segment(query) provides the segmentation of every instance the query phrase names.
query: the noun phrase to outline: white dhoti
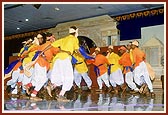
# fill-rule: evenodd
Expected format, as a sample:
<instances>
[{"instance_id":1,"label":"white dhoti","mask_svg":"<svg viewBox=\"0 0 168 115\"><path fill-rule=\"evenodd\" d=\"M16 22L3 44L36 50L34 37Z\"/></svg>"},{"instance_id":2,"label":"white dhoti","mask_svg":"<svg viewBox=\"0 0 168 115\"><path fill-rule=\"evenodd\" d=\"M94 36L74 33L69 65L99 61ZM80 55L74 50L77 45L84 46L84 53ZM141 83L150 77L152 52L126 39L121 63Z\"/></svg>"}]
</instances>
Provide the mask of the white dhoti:
<instances>
[{"instance_id":1,"label":"white dhoti","mask_svg":"<svg viewBox=\"0 0 168 115\"><path fill-rule=\"evenodd\" d=\"M17 70L13 71L12 76L12 77L8 82L7 80L7 85L10 85L13 89L15 87L17 82L21 82L23 79L23 73L20 73L20 69L18 68Z\"/></svg>"},{"instance_id":2,"label":"white dhoti","mask_svg":"<svg viewBox=\"0 0 168 115\"><path fill-rule=\"evenodd\" d=\"M63 60L57 59L56 60L53 66L52 72L50 77L51 81L51 83L57 86L61 86L62 84L62 90L67 91L69 91L73 85L74 76L73 73L73 69L71 61L71 60L69 57Z\"/></svg>"},{"instance_id":3,"label":"white dhoti","mask_svg":"<svg viewBox=\"0 0 168 115\"><path fill-rule=\"evenodd\" d=\"M102 89L103 85L103 81L107 87L110 87L108 76L107 72L102 75L98 77L97 78L97 82L99 86L99 89Z\"/></svg>"},{"instance_id":4,"label":"white dhoti","mask_svg":"<svg viewBox=\"0 0 168 115\"><path fill-rule=\"evenodd\" d=\"M144 61L143 61L138 65L140 66L137 66L134 70L134 79L135 83L139 85L140 86L144 83L146 83L151 93L152 91L153 93L153 88L152 83L150 79L148 71L146 65Z\"/></svg>"},{"instance_id":5,"label":"white dhoti","mask_svg":"<svg viewBox=\"0 0 168 115\"><path fill-rule=\"evenodd\" d=\"M39 91L47 81L48 80L47 75L47 68L45 67L41 67L37 62L34 67L34 76L32 77L32 81L31 82L33 86L35 86L34 90Z\"/></svg>"},{"instance_id":6,"label":"white dhoti","mask_svg":"<svg viewBox=\"0 0 168 115\"><path fill-rule=\"evenodd\" d=\"M121 69L120 69L116 70L116 71L111 73L110 76L110 82L113 87L116 87L118 85L122 85L124 83L124 79Z\"/></svg>"},{"instance_id":7,"label":"white dhoti","mask_svg":"<svg viewBox=\"0 0 168 115\"><path fill-rule=\"evenodd\" d=\"M75 68L74 71L74 81L77 86L80 87L81 82L82 78L83 78L88 87L90 87L92 83L91 79L90 78L87 73L88 72L83 73L79 73Z\"/></svg>"},{"instance_id":8,"label":"white dhoti","mask_svg":"<svg viewBox=\"0 0 168 115\"><path fill-rule=\"evenodd\" d=\"M47 78L50 80L51 75L52 71L53 70L49 70L47 73Z\"/></svg>"},{"instance_id":9,"label":"white dhoti","mask_svg":"<svg viewBox=\"0 0 168 115\"><path fill-rule=\"evenodd\" d=\"M23 77L22 84L24 91L25 89L24 90L24 85L25 85L31 82L32 78L32 77L34 74L34 68L32 66L29 71L32 75L30 76L29 77L24 74Z\"/></svg>"},{"instance_id":10,"label":"white dhoti","mask_svg":"<svg viewBox=\"0 0 168 115\"><path fill-rule=\"evenodd\" d=\"M137 89L137 87L133 80L133 73L131 72L127 72L125 75L125 81L128 86L131 90L133 90Z\"/></svg>"}]
</instances>

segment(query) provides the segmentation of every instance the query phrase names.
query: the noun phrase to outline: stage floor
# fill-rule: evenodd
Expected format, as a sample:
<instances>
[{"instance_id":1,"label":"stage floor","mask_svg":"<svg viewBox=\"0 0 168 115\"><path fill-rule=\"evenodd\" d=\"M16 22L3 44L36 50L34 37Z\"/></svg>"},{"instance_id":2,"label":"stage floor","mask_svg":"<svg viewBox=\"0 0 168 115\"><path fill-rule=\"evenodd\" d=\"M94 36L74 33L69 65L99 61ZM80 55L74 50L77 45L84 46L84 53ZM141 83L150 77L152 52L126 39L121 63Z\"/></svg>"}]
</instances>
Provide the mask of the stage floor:
<instances>
[{"instance_id":1,"label":"stage floor","mask_svg":"<svg viewBox=\"0 0 168 115\"><path fill-rule=\"evenodd\" d=\"M136 111L143 112L160 112L164 113L166 111L165 108L165 104L164 93L163 89L154 89L155 94L156 94L154 98L150 97L142 96L144 95L125 93L127 94L123 96L121 95L115 95L111 93L105 93L107 92L102 93L98 93L93 91L92 92L84 91L79 93L69 92L67 95L67 97L72 100L69 102L57 102L57 100L50 99L48 100L44 99L43 101L39 101L37 102L27 99L12 98L4 100L4 105L3 112L6 113L10 112L15 113L20 113L35 112L39 113L44 112L50 113L65 112L83 112L81 113L88 112L95 112L99 111L106 112L115 112L119 113L128 112L138 112Z\"/></svg>"}]
</instances>

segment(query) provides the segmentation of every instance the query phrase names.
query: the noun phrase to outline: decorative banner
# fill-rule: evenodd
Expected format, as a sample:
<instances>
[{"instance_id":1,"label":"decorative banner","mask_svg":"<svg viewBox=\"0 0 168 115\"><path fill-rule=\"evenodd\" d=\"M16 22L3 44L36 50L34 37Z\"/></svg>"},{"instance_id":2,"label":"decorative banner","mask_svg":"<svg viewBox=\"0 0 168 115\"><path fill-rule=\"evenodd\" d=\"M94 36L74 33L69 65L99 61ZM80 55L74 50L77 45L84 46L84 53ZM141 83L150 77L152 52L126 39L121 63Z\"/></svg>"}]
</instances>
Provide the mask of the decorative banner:
<instances>
[{"instance_id":1,"label":"decorative banner","mask_svg":"<svg viewBox=\"0 0 168 115\"><path fill-rule=\"evenodd\" d=\"M162 9L158 9L143 11L135 13L132 13L120 16L114 17L115 20L119 22L120 21L130 20L131 19L143 17L142 18L144 17L157 15L165 13L164 12L164 8L160 8Z\"/></svg>"},{"instance_id":2,"label":"decorative banner","mask_svg":"<svg viewBox=\"0 0 168 115\"><path fill-rule=\"evenodd\" d=\"M5 40L18 39L27 37L31 37L38 33L42 33L48 31L48 29L44 29L42 30L31 32L30 32L19 34L9 36L5 36Z\"/></svg>"}]
</instances>

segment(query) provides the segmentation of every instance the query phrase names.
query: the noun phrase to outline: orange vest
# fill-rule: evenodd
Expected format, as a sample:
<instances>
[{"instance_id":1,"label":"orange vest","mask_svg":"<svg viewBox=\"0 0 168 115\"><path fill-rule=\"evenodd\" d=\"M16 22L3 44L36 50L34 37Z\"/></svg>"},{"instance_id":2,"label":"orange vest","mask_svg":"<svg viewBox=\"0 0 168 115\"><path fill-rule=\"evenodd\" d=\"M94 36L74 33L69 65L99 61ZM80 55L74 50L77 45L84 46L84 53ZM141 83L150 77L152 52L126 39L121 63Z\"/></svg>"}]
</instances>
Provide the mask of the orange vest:
<instances>
[{"instance_id":1,"label":"orange vest","mask_svg":"<svg viewBox=\"0 0 168 115\"><path fill-rule=\"evenodd\" d=\"M135 62L135 67L137 67L143 60L144 62L145 57L145 53L140 50L139 48L136 48L132 50L134 62Z\"/></svg>"},{"instance_id":2,"label":"orange vest","mask_svg":"<svg viewBox=\"0 0 168 115\"><path fill-rule=\"evenodd\" d=\"M130 72L130 68L127 68L132 66L131 58L130 60L130 54L126 52L120 57L119 64L124 66L124 71L123 72L124 74L128 72Z\"/></svg>"},{"instance_id":3,"label":"orange vest","mask_svg":"<svg viewBox=\"0 0 168 115\"><path fill-rule=\"evenodd\" d=\"M99 55L96 55L95 60L93 63L96 67L97 66L99 70L99 74L100 76L107 72L107 64L110 64L105 56L101 54L97 54Z\"/></svg>"},{"instance_id":4,"label":"orange vest","mask_svg":"<svg viewBox=\"0 0 168 115\"><path fill-rule=\"evenodd\" d=\"M59 51L59 48L55 48L53 47L44 52L44 56L42 56L38 57L37 62L41 67L45 67L46 65L47 71L49 69L50 65L50 63L49 63L52 59L55 54ZM42 51L48 46L52 43L50 42L46 42L46 43L36 47L30 51L35 50Z\"/></svg>"}]
</instances>

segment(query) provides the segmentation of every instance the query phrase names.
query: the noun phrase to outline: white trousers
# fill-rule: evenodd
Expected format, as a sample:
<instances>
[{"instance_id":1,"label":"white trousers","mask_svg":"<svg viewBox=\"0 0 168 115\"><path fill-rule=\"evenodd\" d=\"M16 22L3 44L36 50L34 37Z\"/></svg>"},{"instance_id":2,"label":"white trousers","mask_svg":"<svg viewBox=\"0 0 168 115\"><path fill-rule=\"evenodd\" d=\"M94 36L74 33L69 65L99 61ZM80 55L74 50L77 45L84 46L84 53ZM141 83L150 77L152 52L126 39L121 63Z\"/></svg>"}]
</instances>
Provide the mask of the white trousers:
<instances>
[{"instance_id":1,"label":"white trousers","mask_svg":"<svg viewBox=\"0 0 168 115\"><path fill-rule=\"evenodd\" d=\"M47 73L47 77L50 81L52 70L49 70Z\"/></svg>"},{"instance_id":2,"label":"white trousers","mask_svg":"<svg viewBox=\"0 0 168 115\"><path fill-rule=\"evenodd\" d=\"M75 68L74 70L74 81L77 86L80 87L80 86L82 79L82 77L89 88L92 84L92 82L90 78L91 77L89 77L87 72L83 73L79 73Z\"/></svg>"},{"instance_id":3,"label":"white trousers","mask_svg":"<svg viewBox=\"0 0 168 115\"><path fill-rule=\"evenodd\" d=\"M110 87L108 76L107 72L102 75L98 77L97 78L97 82L99 86L99 89L102 89L103 85L103 81L107 87Z\"/></svg>"},{"instance_id":4,"label":"white trousers","mask_svg":"<svg viewBox=\"0 0 168 115\"><path fill-rule=\"evenodd\" d=\"M18 69L12 72L12 77L8 82L7 80L7 85L11 85L12 89L13 88L15 87L17 82L22 82L23 78L23 73L20 73L20 69L18 67Z\"/></svg>"},{"instance_id":5,"label":"white trousers","mask_svg":"<svg viewBox=\"0 0 168 115\"><path fill-rule=\"evenodd\" d=\"M122 85L124 83L124 79L121 69L120 69L116 70L116 71L111 73L110 76L110 82L113 87L116 87L118 85Z\"/></svg>"},{"instance_id":6,"label":"white trousers","mask_svg":"<svg viewBox=\"0 0 168 115\"><path fill-rule=\"evenodd\" d=\"M69 91L73 85L74 76L73 73L73 69L72 65L71 60L70 58L67 58L63 60L57 59L54 64L53 67L50 78L51 79L51 83L57 86L61 86L62 84L62 90L67 91Z\"/></svg>"},{"instance_id":7,"label":"white trousers","mask_svg":"<svg viewBox=\"0 0 168 115\"><path fill-rule=\"evenodd\" d=\"M134 83L133 76L133 72L127 72L125 75L125 81L128 86L131 90L133 90L137 88L136 84Z\"/></svg>"},{"instance_id":8,"label":"white trousers","mask_svg":"<svg viewBox=\"0 0 168 115\"><path fill-rule=\"evenodd\" d=\"M32 78L33 75L34 77L34 68L32 66L29 71L32 73L32 76L28 77L24 74L23 77L22 84L24 91L25 89L24 90L24 85L25 85L31 82Z\"/></svg>"},{"instance_id":9,"label":"white trousers","mask_svg":"<svg viewBox=\"0 0 168 115\"><path fill-rule=\"evenodd\" d=\"M34 75L32 77L32 81L31 82L34 87L35 85L35 89L33 90L39 91L44 85L47 81L48 80L47 75L47 68L45 67L41 67L37 62L34 67Z\"/></svg>"},{"instance_id":10,"label":"white trousers","mask_svg":"<svg viewBox=\"0 0 168 115\"><path fill-rule=\"evenodd\" d=\"M146 65L144 61L143 61L138 65L140 66L137 66L134 70L134 80L136 84L140 86L144 83L146 83L151 93L152 91L153 93L153 88L152 83L150 79L150 78Z\"/></svg>"}]
</instances>

